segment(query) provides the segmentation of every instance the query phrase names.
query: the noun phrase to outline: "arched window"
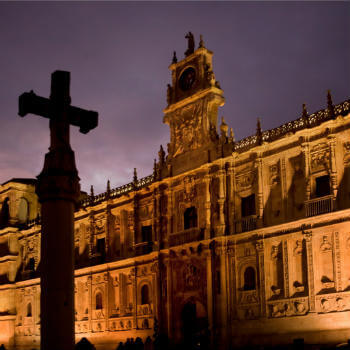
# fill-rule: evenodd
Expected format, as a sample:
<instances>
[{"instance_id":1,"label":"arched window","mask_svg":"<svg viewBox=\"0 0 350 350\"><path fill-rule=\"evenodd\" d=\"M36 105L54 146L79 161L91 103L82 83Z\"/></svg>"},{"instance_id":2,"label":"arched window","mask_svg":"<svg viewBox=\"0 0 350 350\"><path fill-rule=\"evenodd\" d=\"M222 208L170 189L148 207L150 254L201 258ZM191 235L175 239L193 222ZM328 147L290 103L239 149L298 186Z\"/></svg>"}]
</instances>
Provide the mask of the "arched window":
<instances>
[{"instance_id":1,"label":"arched window","mask_svg":"<svg viewBox=\"0 0 350 350\"><path fill-rule=\"evenodd\" d=\"M144 304L149 304L149 289L147 285L143 285L141 289L141 302L142 306Z\"/></svg>"},{"instance_id":2,"label":"arched window","mask_svg":"<svg viewBox=\"0 0 350 350\"><path fill-rule=\"evenodd\" d=\"M25 316L29 317L32 317L32 307L31 303L28 303L27 306L27 315Z\"/></svg>"},{"instance_id":3,"label":"arched window","mask_svg":"<svg viewBox=\"0 0 350 350\"><path fill-rule=\"evenodd\" d=\"M197 211L195 207L190 207L186 209L184 213L184 230L192 228L197 227Z\"/></svg>"},{"instance_id":4,"label":"arched window","mask_svg":"<svg viewBox=\"0 0 350 350\"><path fill-rule=\"evenodd\" d=\"M246 268L244 272L244 284L243 289L246 290L255 290L256 288L256 284L255 269L252 267L250 266Z\"/></svg>"},{"instance_id":5,"label":"arched window","mask_svg":"<svg viewBox=\"0 0 350 350\"><path fill-rule=\"evenodd\" d=\"M96 310L100 310L103 309L103 305L102 294L101 292L97 292L96 295Z\"/></svg>"},{"instance_id":6,"label":"arched window","mask_svg":"<svg viewBox=\"0 0 350 350\"><path fill-rule=\"evenodd\" d=\"M30 271L34 271L35 269L35 260L33 257L29 259L28 264L28 270Z\"/></svg>"},{"instance_id":7,"label":"arched window","mask_svg":"<svg viewBox=\"0 0 350 350\"><path fill-rule=\"evenodd\" d=\"M20 200L18 208L18 219L20 223L25 223L28 221L29 215L29 205L28 201L24 198L22 197Z\"/></svg>"},{"instance_id":8,"label":"arched window","mask_svg":"<svg viewBox=\"0 0 350 350\"><path fill-rule=\"evenodd\" d=\"M1 209L0 216L0 228L2 228L7 227L10 215L9 214L9 199L7 196L3 202Z\"/></svg>"}]
</instances>

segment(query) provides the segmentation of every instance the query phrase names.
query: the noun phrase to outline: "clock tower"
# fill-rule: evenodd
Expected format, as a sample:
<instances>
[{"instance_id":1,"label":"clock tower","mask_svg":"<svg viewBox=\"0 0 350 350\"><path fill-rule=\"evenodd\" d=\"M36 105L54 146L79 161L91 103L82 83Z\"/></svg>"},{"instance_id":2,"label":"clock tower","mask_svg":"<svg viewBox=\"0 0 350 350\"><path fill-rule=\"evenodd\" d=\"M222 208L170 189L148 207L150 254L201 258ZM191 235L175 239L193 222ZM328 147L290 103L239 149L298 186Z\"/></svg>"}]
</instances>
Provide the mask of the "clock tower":
<instances>
[{"instance_id":1,"label":"clock tower","mask_svg":"<svg viewBox=\"0 0 350 350\"><path fill-rule=\"evenodd\" d=\"M164 122L170 126L170 141L168 145L167 168L170 175L175 175L190 170L217 158L218 154L217 146L219 138L217 132L218 107L223 106L225 101L221 88L213 73L212 62L212 52L205 47L201 35L198 47L195 51L193 34L189 32L186 36L188 40L188 48L185 54L185 58L178 62L175 51L172 63L169 67L172 74L172 85L168 84L167 101L168 105L164 110Z\"/></svg>"}]
</instances>

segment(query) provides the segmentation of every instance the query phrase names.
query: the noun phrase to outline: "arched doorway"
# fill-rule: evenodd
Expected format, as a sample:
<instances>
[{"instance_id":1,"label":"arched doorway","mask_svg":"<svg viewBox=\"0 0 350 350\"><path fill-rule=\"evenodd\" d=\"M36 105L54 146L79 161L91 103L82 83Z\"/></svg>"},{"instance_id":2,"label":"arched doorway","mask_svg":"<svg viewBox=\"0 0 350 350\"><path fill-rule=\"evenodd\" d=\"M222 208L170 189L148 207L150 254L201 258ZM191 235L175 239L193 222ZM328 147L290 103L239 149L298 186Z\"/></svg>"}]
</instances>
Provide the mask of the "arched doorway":
<instances>
[{"instance_id":1,"label":"arched doorway","mask_svg":"<svg viewBox=\"0 0 350 350\"><path fill-rule=\"evenodd\" d=\"M209 335L207 313L203 304L193 298L192 298L184 304L181 314L182 328L182 339L186 350L193 349L206 349L209 345Z\"/></svg>"},{"instance_id":2,"label":"arched doorway","mask_svg":"<svg viewBox=\"0 0 350 350\"><path fill-rule=\"evenodd\" d=\"M197 330L197 318L196 305L195 303L190 301L185 304L182 310L181 316L182 322L182 331L183 339L184 343L189 345L193 344L193 339Z\"/></svg>"}]
</instances>

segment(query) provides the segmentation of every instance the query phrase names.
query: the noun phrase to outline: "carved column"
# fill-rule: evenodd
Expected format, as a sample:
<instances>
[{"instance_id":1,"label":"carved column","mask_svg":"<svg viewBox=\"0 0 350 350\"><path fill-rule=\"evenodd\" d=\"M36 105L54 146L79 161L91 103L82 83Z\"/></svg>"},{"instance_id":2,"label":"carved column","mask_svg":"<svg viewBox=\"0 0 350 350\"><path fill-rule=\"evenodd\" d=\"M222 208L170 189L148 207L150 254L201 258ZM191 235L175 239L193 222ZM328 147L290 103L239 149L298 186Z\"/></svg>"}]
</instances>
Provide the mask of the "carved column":
<instances>
[{"instance_id":1,"label":"carved column","mask_svg":"<svg viewBox=\"0 0 350 350\"><path fill-rule=\"evenodd\" d=\"M137 300L137 267L135 266L136 267L132 268L130 272L131 276L133 293L133 328L136 329L137 329L137 311L138 307Z\"/></svg>"},{"instance_id":2,"label":"carved column","mask_svg":"<svg viewBox=\"0 0 350 350\"><path fill-rule=\"evenodd\" d=\"M136 191L134 191L133 206L133 214L134 212L133 219L134 233L132 237L133 237L132 246L134 250L135 245L137 242L137 238L139 234L139 200L138 195Z\"/></svg>"},{"instance_id":3,"label":"carved column","mask_svg":"<svg viewBox=\"0 0 350 350\"><path fill-rule=\"evenodd\" d=\"M89 307L88 312L88 321L89 319L88 327L88 331L91 331L92 327L92 307L93 303L92 298L92 276L91 274L87 276L87 281L88 297L88 303Z\"/></svg>"},{"instance_id":4,"label":"carved column","mask_svg":"<svg viewBox=\"0 0 350 350\"><path fill-rule=\"evenodd\" d=\"M308 280L308 291L310 308L310 312L315 312L315 300L314 279L313 261L312 242L312 232L310 231L303 231L304 236L306 243L307 264Z\"/></svg>"},{"instance_id":5,"label":"carved column","mask_svg":"<svg viewBox=\"0 0 350 350\"><path fill-rule=\"evenodd\" d=\"M214 245L212 241L207 252L206 258L207 262L207 298L208 318L209 328L211 340L211 344L213 344L214 328L214 310L213 289L213 250L215 245L215 241L214 240Z\"/></svg>"},{"instance_id":6,"label":"carved column","mask_svg":"<svg viewBox=\"0 0 350 350\"><path fill-rule=\"evenodd\" d=\"M305 192L305 201L307 201L310 199L311 191L310 172L310 161L309 144L305 142L301 144L303 159L304 173L306 185Z\"/></svg>"},{"instance_id":7,"label":"carved column","mask_svg":"<svg viewBox=\"0 0 350 350\"><path fill-rule=\"evenodd\" d=\"M222 236L225 232L225 217L224 213L225 193L225 171L221 169L218 173L217 175L219 180L219 196L218 200L219 208L219 224L217 227L217 234Z\"/></svg>"},{"instance_id":8,"label":"carved column","mask_svg":"<svg viewBox=\"0 0 350 350\"><path fill-rule=\"evenodd\" d=\"M258 184L257 204L257 208L258 222L257 220L258 227L262 227L263 225L263 215L264 211L263 194L263 186L262 165L262 158L257 158L255 162L255 167L257 172Z\"/></svg>"},{"instance_id":9,"label":"carved column","mask_svg":"<svg viewBox=\"0 0 350 350\"><path fill-rule=\"evenodd\" d=\"M283 240L282 245L283 266L284 282L284 294L285 298L289 298L290 294L289 277L289 267L288 248L288 242L287 240Z\"/></svg>"},{"instance_id":10,"label":"carved column","mask_svg":"<svg viewBox=\"0 0 350 350\"><path fill-rule=\"evenodd\" d=\"M287 205L288 201L288 195L287 178L286 165L286 161L285 157L282 157L280 163L281 182L282 200L282 209L284 221L288 220L287 219L288 211Z\"/></svg>"},{"instance_id":11,"label":"carved column","mask_svg":"<svg viewBox=\"0 0 350 350\"><path fill-rule=\"evenodd\" d=\"M204 178L205 186L205 234L205 239L209 239L211 234L211 206L210 187L211 177L208 173Z\"/></svg>"},{"instance_id":12,"label":"carved column","mask_svg":"<svg viewBox=\"0 0 350 350\"><path fill-rule=\"evenodd\" d=\"M172 307L173 309L172 300L173 302L172 294L173 296L172 275L172 265L171 252L170 250L168 260L165 261L166 266L167 270L167 316L168 332L168 336L170 340L173 336L173 312Z\"/></svg>"},{"instance_id":13,"label":"carved column","mask_svg":"<svg viewBox=\"0 0 350 350\"><path fill-rule=\"evenodd\" d=\"M339 232L334 232L333 237L333 242L334 266L335 286L337 292L343 291L342 290L342 284L341 263L341 258L340 247L339 236Z\"/></svg>"},{"instance_id":14,"label":"carved column","mask_svg":"<svg viewBox=\"0 0 350 350\"><path fill-rule=\"evenodd\" d=\"M327 138L329 139L330 153L330 169L331 187L333 196L333 210L336 210L336 201L338 189L337 173L336 160L336 155L335 151L336 145L336 140L335 136L331 135Z\"/></svg>"},{"instance_id":15,"label":"carved column","mask_svg":"<svg viewBox=\"0 0 350 350\"><path fill-rule=\"evenodd\" d=\"M234 197L234 175L235 177L233 163L229 163L228 165L227 172L227 221L228 225L227 232L228 234L232 234L235 233L235 218Z\"/></svg>"},{"instance_id":16,"label":"carved column","mask_svg":"<svg viewBox=\"0 0 350 350\"><path fill-rule=\"evenodd\" d=\"M256 249L258 257L259 277L260 297L260 313L261 317L266 317L266 301L265 282L265 278L264 257L264 244L263 240L260 240L256 242Z\"/></svg>"},{"instance_id":17,"label":"carved column","mask_svg":"<svg viewBox=\"0 0 350 350\"><path fill-rule=\"evenodd\" d=\"M167 233L165 237L161 237L164 241L164 246L167 247L168 247L168 245L169 235L173 233L173 192L170 182L169 185L168 195L167 212Z\"/></svg>"},{"instance_id":18,"label":"carved column","mask_svg":"<svg viewBox=\"0 0 350 350\"><path fill-rule=\"evenodd\" d=\"M89 217L89 256L90 260L92 258L95 251L95 224L94 213L95 212L91 211Z\"/></svg>"}]
</instances>

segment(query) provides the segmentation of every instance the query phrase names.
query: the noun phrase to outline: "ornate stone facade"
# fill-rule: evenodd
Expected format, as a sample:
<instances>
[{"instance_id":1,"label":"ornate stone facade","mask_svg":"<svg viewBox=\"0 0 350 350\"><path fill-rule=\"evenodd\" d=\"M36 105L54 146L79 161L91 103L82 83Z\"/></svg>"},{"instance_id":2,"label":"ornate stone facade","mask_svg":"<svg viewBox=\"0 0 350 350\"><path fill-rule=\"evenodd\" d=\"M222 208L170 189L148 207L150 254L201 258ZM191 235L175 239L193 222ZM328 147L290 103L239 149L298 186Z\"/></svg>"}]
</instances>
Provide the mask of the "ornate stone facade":
<instances>
[{"instance_id":1,"label":"ornate stone facade","mask_svg":"<svg viewBox=\"0 0 350 350\"><path fill-rule=\"evenodd\" d=\"M135 172L132 182L98 195L84 195L75 214L75 318L76 340L86 337L101 349L114 349L119 342L131 338L153 336L155 323L172 341L179 343L188 338L210 333L210 341L223 349L241 345L290 343L295 338L303 338L310 343L341 343L350 338L350 117L350 101L333 106L334 115L327 108L268 131L262 131L259 124L257 134L235 142L224 120L217 134L218 107L224 104L223 92L213 73L212 54L201 41L200 47L180 61L171 63L172 84L168 86L168 105L164 111L164 122L170 126L170 141L166 153L161 149L152 175L138 180ZM39 207L34 190L35 180L14 179L0 186L1 218L0 251L0 342L9 347L39 348L40 328L40 228Z\"/></svg>"}]
</instances>

